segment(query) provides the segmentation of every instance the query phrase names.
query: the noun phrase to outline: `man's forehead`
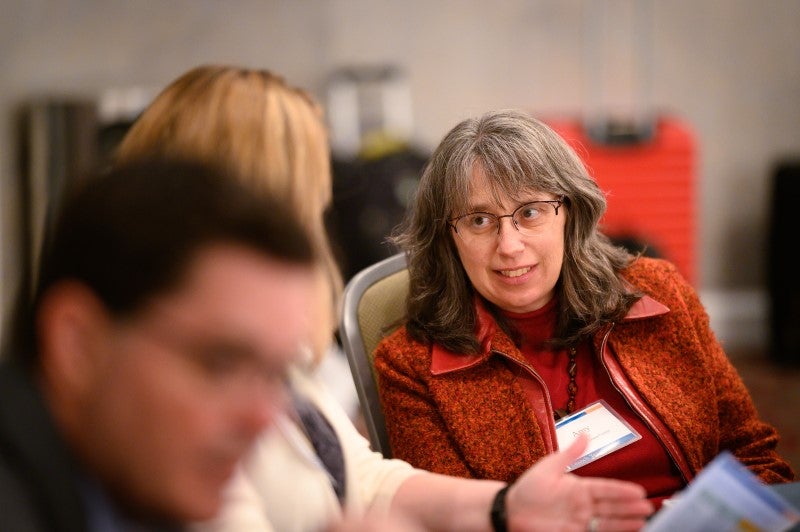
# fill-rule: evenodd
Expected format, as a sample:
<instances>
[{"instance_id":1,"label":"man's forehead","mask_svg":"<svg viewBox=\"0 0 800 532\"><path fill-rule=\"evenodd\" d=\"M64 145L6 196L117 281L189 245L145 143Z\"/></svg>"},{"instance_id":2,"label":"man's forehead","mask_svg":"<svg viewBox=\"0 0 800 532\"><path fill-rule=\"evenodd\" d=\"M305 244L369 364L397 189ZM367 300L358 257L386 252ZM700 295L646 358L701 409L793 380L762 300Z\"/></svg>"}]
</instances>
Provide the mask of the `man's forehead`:
<instances>
[{"instance_id":1,"label":"man's forehead","mask_svg":"<svg viewBox=\"0 0 800 532\"><path fill-rule=\"evenodd\" d=\"M205 336L216 333L249 338L264 345L273 344L277 347L296 343L298 337L304 337L310 329L309 317L314 298L313 269L276 260L250 252L223 248L198 256L185 283L178 289L156 299L151 307L155 315L188 328L194 328Z\"/></svg>"}]
</instances>

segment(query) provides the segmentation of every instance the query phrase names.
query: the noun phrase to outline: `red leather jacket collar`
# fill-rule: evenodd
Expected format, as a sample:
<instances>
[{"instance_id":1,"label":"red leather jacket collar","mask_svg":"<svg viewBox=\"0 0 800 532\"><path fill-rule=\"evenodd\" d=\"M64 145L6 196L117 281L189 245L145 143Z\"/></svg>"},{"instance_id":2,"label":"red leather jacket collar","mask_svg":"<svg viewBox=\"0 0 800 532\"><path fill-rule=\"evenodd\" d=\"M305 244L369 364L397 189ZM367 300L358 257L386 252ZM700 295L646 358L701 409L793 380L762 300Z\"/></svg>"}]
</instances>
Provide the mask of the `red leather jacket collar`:
<instances>
[{"instance_id":1,"label":"red leather jacket collar","mask_svg":"<svg viewBox=\"0 0 800 532\"><path fill-rule=\"evenodd\" d=\"M477 318L477 336L481 345L481 352L473 354L463 354L455 353L444 348L438 344L434 344L432 351L431 369L432 375L440 375L467 368L479 364L488 358L491 354L493 341L498 328L495 321L484 305L481 299L476 296L475 301L475 306ZM650 317L664 314L669 312L669 308L649 296L645 295L631 306L623 321L645 319Z\"/></svg>"}]
</instances>

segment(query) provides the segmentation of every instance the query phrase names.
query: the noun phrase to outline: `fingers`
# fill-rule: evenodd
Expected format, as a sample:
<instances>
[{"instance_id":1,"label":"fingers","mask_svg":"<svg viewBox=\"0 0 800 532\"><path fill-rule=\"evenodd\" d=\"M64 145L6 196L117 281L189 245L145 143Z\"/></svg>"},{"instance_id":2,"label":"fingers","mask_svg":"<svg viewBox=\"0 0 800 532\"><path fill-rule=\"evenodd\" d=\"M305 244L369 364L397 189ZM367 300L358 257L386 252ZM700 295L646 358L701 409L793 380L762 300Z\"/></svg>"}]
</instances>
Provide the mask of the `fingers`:
<instances>
[{"instance_id":1,"label":"fingers","mask_svg":"<svg viewBox=\"0 0 800 532\"><path fill-rule=\"evenodd\" d=\"M647 517L651 515L654 510L653 504L648 499L616 499L611 498L607 499L595 499L592 513L597 516L614 517Z\"/></svg>"},{"instance_id":2,"label":"fingers","mask_svg":"<svg viewBox=\"0 0 800 532\"><path fill-rule=\"evenodd\" d=\"M653 514L654 508L651 502L646 499L626 498L619 498L617 494L609 494L609 498L599 498L594 500L591 513L592 517L587 524L587 530L600 531L616 531L620 532L641 530L645 525L649 516ZM629 490L623 490L629 493L634 493Z\"/></svg>"},{"instance_id":3,"label":"fingers","mask_svg":"<svg viewBox=\"0 0 800 532\"><path fill-rule=\"evenodd\" d=\"M596 500L627 499L641 499L646 497L646 491L641 485L631 482L621 480L601 478L587 478L584 479L592 497Z\"/></svg>"},{"instance_id":4,"label":"fingers","mask_svg":"<svg viewBox=\"0 0 800 532\"><path fill-rule=\"evenodd\" d=\"M646 525L646 519L642 518L628 518L606 517L594 517L587 523L586 530L594 532L622 532L639 531Z\"/></svg>"},{"instance_id":5,"label":"fingers","mask_svg":"<svg viewBox=\"0 0 800 532\"><path fill-rule=\"evenodd\" d=\"M600 479L585 479L592 482L591 492L593 501L591 513L592 517L587 526L591 524L590 530L601 531L621 531L640 530L646 523L647 518L654 512L653 504L644 497L645 493L641 486L623 481Z\"/></svg>"},{"instance_id":6,"label":"fingers","mask_svg":"<svg viewBox=\"0 0 800 532\"><path fill-rule=\"evenodd\" d=\"M654 508L653 504L646 498L646 493L643 487L637 484L625 481L609 479L585 478L585 483L589 488L592 501L592 508L590 512L593 519L589 522L595 531L617 531L640 530L646 523L647 518L652 515Z\"/></svg>"},{"instance_id":7,"label":"fingers","mask_svg":"<svg viewBox=\"0 0 800 532\"><path fill-rule=\"evenodd\" d=\"M563 472L570 465L581 456L586 449L589 442L589 437L582 432L568 447L545 458L542 462L543 466L547 462L547 467Z\"/></svg>"}]
</instances>

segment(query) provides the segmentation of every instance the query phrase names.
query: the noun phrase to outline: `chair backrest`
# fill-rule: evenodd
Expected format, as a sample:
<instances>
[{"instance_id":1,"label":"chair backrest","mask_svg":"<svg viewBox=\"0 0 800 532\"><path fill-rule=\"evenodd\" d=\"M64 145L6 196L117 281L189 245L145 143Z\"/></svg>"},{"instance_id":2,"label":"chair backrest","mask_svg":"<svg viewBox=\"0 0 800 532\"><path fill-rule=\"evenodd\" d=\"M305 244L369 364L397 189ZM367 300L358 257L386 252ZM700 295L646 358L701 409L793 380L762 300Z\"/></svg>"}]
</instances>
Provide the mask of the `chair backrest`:
<instances>
[{"instance_id":1,"label":"chair backrest","mask_svg":"<svg viewBox=\"0 0 800 532\"><path fill-rule=\"evenodd\" d=\"M344 289L342 316L339 333L351 370L372 448L387 457L391 457L382 408L377 388L377 380L373 364L373 352L379 342L404 315L406 296L408 289L408 277L405 254L399 253L361 270L349 281Z\"/></svg>"}]
</instances>

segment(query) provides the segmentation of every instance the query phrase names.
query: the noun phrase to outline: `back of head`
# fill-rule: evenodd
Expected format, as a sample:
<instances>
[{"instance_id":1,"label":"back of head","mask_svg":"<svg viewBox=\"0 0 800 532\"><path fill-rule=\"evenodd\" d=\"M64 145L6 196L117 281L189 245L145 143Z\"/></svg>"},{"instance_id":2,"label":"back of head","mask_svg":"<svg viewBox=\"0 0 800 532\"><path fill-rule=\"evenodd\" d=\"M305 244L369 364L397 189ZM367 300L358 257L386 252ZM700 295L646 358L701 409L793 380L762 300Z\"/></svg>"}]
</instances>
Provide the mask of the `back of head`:
<instances>
[{"instance_id":1,"label":"back of head","mask_svg":"<svg viewBox=\"0 0 800 532\"><path fill-rule=\"evenodd\" d=\"M33 317L37 306L51 287L62 281L77 281L92 290L110 314L119 317L132 314L154 297L179 287L194 256L213 244L229 243L242 245L268 257L287 262L310 266L317 260L310 239L291 209L281 202L264 195L255 195L237 179L217 167L194 162L154 160L132 161L81 181L73 190L68 191L51 235L42 254L41 274L32 308L21 314L16 327L18 342L12 355L35 363L35 337Z\"/></svg>"},{"instance_id":2,"label":"back of head","mask_svg":"<svg viewBox=\"0 0 800 532\"><path fill-rule=\"evenodd\" d=\"M247 184L291 203L305 224L317 224L331 200L332 189L328 138L321 107L306 91L287 84L283 78L268 71L219 65L206 65L191 69L169 84L138 118L121 143L115 155L118 163L137 158L157 156L185 158L231 167Z\"/></svg>"},{"instance_id":3,"label":"back of head","mask_svg":"<svg viewBox=\"0 0 800 532\"><path fill-rule=\"evenodd\" d=\"M343 282L329 242L323 215L332 200L332 179L328 135L321 107L307 91L287 84L282 77L268 71L221 65L204 65L189 70L167 86L138 118L118 147L115 160L122 162L135 158L158 156L187 158L232 168L240 179L257 192L270 195L293 209L313 239L324 268L318 318L320 337L312 342L318 358L330 343L337 323L338 308Z\"/></svg>"}]
</instances>

